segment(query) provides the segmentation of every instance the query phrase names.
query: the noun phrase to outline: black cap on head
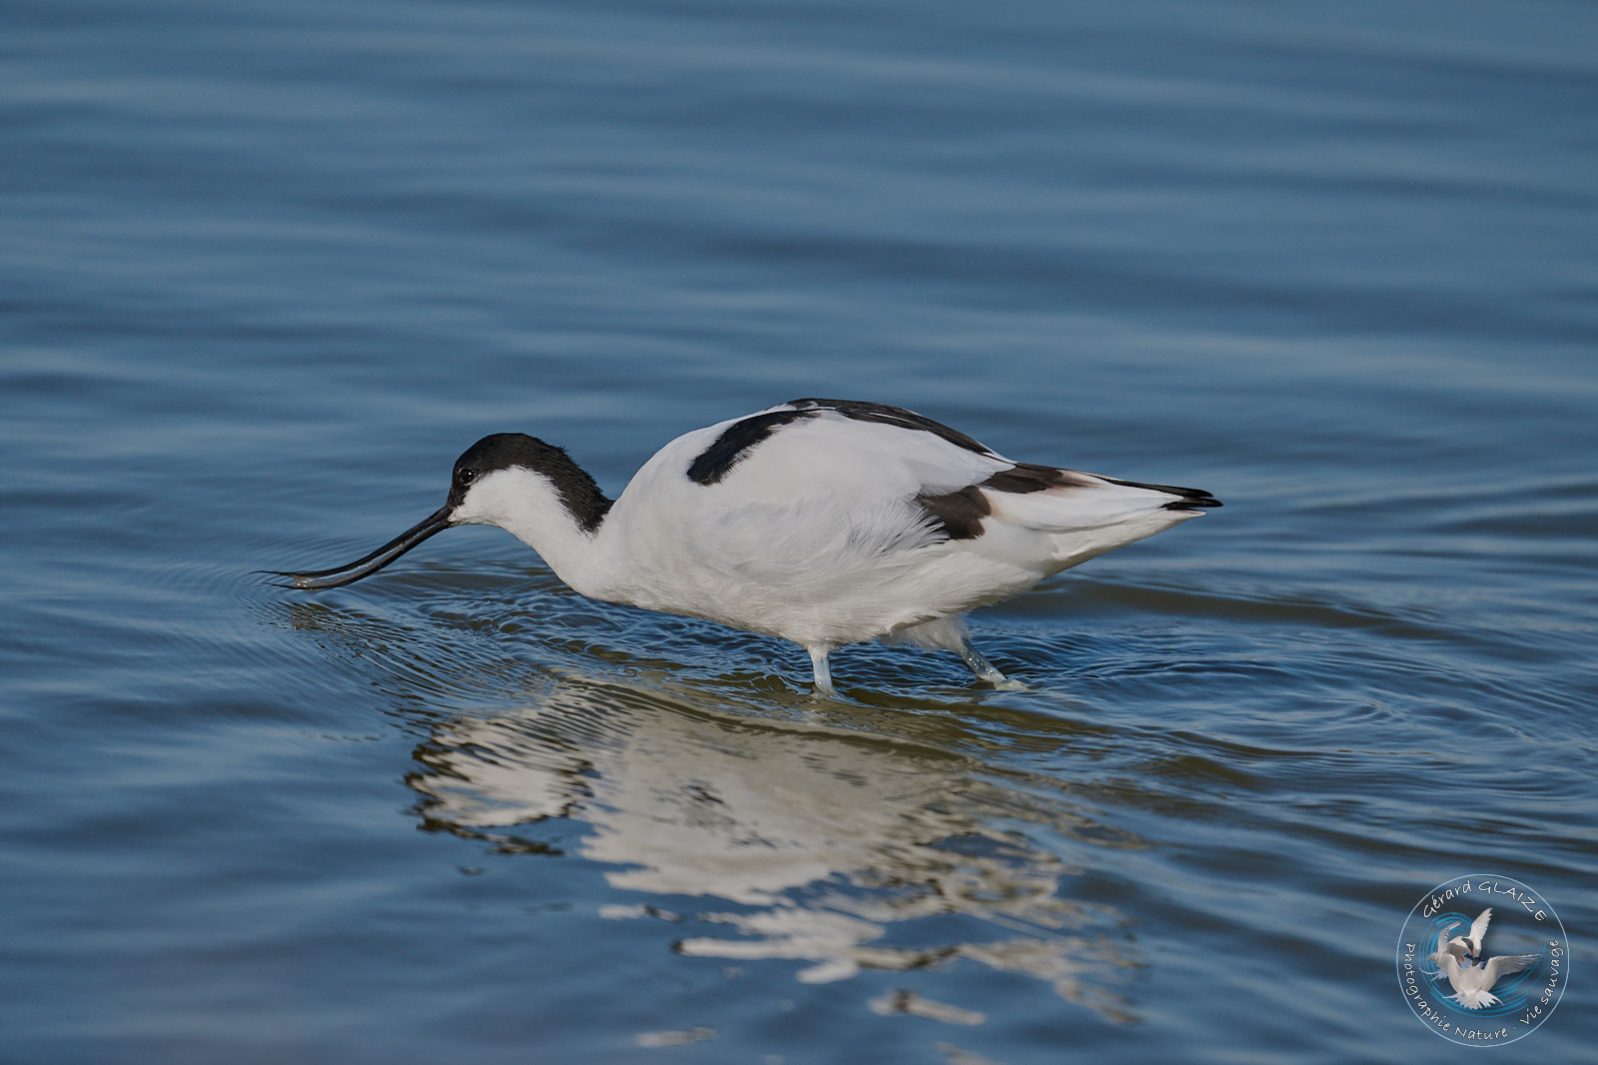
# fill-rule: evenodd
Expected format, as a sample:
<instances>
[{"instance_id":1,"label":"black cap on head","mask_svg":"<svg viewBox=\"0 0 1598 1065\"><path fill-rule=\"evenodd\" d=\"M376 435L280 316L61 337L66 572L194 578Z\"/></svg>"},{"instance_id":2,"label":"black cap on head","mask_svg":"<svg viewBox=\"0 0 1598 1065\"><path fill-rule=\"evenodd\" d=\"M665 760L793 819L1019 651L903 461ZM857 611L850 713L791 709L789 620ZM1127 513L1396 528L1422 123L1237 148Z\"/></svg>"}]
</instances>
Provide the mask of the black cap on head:
<instances>
[{"instance_id":1,"label":"black cap on head","mask_svg":"<svg viewBox=\"0 0 1598 1065\"><path fill-rule=\"evenodd\" d=\"M597 529L612 503L602 492L595 481L571 459L565 450L528 435L519 433L499 433L486 436L466 450L455 462L447 506L452 509L460 504L473 483L490 473L503 469L524 468L544 475L554 485L565 507L584 530L591 532Z\"/></svg>"}]
</instances>

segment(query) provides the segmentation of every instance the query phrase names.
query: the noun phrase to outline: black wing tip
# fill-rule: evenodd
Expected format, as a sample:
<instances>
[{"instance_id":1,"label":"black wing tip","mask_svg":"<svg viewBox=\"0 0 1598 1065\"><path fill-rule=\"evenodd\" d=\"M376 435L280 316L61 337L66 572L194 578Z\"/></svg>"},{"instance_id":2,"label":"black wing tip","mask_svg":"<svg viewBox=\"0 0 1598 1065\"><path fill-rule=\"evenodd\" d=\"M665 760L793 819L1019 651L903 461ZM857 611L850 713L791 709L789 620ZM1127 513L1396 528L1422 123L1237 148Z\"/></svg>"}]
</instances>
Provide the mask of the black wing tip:
<instances>
[{"instance_id":1,"label":"black wing tip","mask_svg":"<svg viewBox=\"0 0 1598 1065\"><path fill-rule=\"evenodd\" d=\"M1224 505L1207 490L1163 484L1139 482L1106 477L1101 479L1122 486L1150 490L1182 497L1162 505L1162 509L1177 511L1197 510L1218 508Z\"/></svg>"},{"instance_id":2,"label":"black wing tip","mask_svg":"<svg viewBox=\"0 0 1598 1065\"><path fill-rule=\"evenodd\" d=\"M1163 505L1162 509L1177 511L1196 511L1223 507L1223 502L1206 493L1173 501Z\"/></svg>"}]
</instances>

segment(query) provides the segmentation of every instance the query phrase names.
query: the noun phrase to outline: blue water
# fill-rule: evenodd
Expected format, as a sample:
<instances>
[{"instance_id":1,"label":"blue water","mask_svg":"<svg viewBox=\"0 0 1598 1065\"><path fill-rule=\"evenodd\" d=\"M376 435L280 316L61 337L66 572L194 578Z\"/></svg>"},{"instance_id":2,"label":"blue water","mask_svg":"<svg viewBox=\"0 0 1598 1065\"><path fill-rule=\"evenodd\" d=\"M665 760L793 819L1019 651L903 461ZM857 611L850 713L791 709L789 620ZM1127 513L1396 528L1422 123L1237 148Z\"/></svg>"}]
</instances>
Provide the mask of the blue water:
<instances>
[{"instance_id":1,"label":"blue water","mask_svg":"<svg viewBox=\"0 0 1598 1065\"><path fill-rule=\"evenodd\" d=\"M1522 1053L1576 1062L1593 1043L1598 725L1598 11L1584 4L737 4L10 2L0 35L0 580L0 1059L9 1062L1264 1062L1431 1061L1458 1053L1411 1018L1394 982L1394 937L1432 885L1480 869L1525 880L1553 902L1572 940L1570 993ZM1030 691L977 688L954 656L872 646L837 653L838 701L810 699L805 654L773 640L580 599L503 532L451 531L372 580L315 597L265 586L250 570L343 562L439 506L454 455L488 431L523 430L564 445L611 491L677 432L817 393L912 406L1016 457L1213 490L1228 506L973 618L977 643ZM1535 946L1505 918L1493 952Z\"/></svg>"}]
</instances>

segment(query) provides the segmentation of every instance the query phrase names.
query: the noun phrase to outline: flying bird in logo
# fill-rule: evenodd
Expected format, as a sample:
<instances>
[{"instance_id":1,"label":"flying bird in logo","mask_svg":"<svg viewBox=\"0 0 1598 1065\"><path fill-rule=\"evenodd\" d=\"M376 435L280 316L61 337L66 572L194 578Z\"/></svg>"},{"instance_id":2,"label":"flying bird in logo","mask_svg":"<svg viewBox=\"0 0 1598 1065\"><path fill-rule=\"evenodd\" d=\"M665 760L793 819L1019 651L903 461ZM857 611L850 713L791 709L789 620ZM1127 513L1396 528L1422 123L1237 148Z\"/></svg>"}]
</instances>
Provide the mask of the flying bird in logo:
<instances>
[{"instance_id":1,"label":"flying bird in logo","mask_svg":"<svg viewBox=\"0 0 1598 1065\"><path fill-rule=\"evenodd\" d=\"M1439 934L1438 939L1440 949L1445 949L1458 960L1465 961L1467 965L1476 963L1481 958L1484 938L1492 915L1492 908L1487 908L1472 923L1468 936L1457 936L1449 938L1448 934L1459 925L1450 925Z\"/></svg>"},{"instance_id":2,"label":"flying bird in logo","mask_svg":"<svg viewBox=\"0 0 1598 1065\"><path fill-rule=\"evenodd\" d=\"M1502 955L1483 961L1479 966L1473 963L1482 958L1484 936L1493 911L1489 908L1475 919L1467 936L1450 936L1459 923L1447 926L1438 934L1438 948L1430 957L1438 966L1436 978L1446 977L1455 992L1450 998L1469 1009L1478 1009L1499 1004L1499 997L1491 993L1492 987L1503 977L1529 968L1539 960L1540 955Z\"/></svg>"}]
</instances>

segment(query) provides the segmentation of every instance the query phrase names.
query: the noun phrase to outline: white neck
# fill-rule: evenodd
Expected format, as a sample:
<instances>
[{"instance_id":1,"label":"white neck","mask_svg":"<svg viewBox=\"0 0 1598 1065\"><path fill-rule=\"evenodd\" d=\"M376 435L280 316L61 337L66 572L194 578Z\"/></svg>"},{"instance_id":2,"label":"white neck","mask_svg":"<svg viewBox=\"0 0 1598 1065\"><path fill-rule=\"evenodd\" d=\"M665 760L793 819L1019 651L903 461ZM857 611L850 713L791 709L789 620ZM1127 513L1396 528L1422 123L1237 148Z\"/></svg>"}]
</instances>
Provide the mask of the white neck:
<instances>
[{"instance_id":1,"label":"white neck","mask_svg":"<svg viewBox=\"0 0 1598 1065\"><path fill-rule=\"evenodd\" d=\"M600 597L605 566L601 561L600 534L603 524L586 530L548 476L519 466L490 472L477 481L451 513L451 521L461 524L493 524L506 530L537 552L563 582L584 595Z\"/></svg>"}]
</instances>

